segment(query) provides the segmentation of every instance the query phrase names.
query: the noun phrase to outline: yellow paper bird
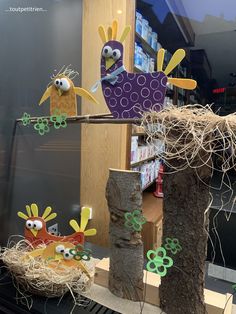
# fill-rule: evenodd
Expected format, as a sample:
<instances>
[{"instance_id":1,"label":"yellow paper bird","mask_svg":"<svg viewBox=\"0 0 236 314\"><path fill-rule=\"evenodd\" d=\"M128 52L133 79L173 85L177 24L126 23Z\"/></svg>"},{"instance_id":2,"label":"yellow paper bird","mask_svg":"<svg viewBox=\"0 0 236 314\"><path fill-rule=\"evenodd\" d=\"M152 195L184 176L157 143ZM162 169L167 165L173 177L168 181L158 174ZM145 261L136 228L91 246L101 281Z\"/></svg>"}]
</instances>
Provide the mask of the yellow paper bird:
<instances>
[{"instance_id":1,"label":"yellow paper bird","mask_svg":"<svg viewBox=\"0 0 236 314\"><path fill-rule=\"evenodd\" d=\"M73 80L79 73L73 70L68 67L63 67L57 74L52 76L48 87L44 93L39 103L40 106L44 102L50 97L50 116L58 112L62 114L63 112L68 116L77 116L77 102L76 95L87 98L89 100L97 104L97 100L86 90L83 88L74 86Z\"/></svg>"}]
</instances>

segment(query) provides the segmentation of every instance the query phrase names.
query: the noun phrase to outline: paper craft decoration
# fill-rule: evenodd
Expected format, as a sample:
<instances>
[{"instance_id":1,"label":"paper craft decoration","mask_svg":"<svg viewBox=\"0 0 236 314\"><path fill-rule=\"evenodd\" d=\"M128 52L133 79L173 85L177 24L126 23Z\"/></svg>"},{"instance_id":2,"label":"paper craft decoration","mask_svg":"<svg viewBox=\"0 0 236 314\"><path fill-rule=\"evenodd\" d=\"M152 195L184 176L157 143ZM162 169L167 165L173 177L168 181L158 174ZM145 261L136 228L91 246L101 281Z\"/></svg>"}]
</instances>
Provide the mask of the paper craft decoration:
<instances>
[{"instance_id":1,"label":"paper craft decoration","mask_svg":"<svg viewBox=\"0 0 236 314\"><path fill-rule=\"evenodd\" d=\"M164 248L160 247L156 250L149 250L147 253L148 262L146 267L148 271L152 272L156 272L158 274L162 277L164 277L167 273L167 268L171 268L169 267L173 266L173 259L166 255L166 251Z\"/></svg>"},{"instance_id":2,"label":"paper craft decoration","mask_svg":"<svg viewBox=\"0 0 236 314\"><path fill-rule=\"evenodd\" d=\"M36 249L26 254L27 255L23 258L35 258L40 257L46 261L49 267L55 268L55 266L58 270L59 266L72 267L77 267L81 268L90 278L90 276L89 272L85 265L81 262L79 261L82 259L74 258L74 257L77 253L72 254L74 253L72 252L76 252L76 247L70 242L54 242L49 244L46 248L42 248ZM90 257L89 259L86 260L90 260Z\"/></svg>"},{"instance_id":3,"label":"paper craft decoration","mask_svg":"<svg viewBox=\"0 0 236 314\"><path fill-rule=\"evenodd\" d=\"M142 229L142 225L146 223L146 218L143 216L141 211L139 210L134 210L133 212L129 212L125 213L125 227L132 230L133 231L140 232Z\"/></svg>"},{"instance_id":4,"label":"paper craft decoration","mask_svg":"<svg viewBox=\"0 0 236 314\"><path fill-rule=\"evenodd\" d=\"M37 121L35 125L34 124L34 128L39 134L39 135L43 136L44 135L47 133L49 133L50 129L48 120L45 118L37 118Z\"/></svg>"},{"instance_id":5,"label":"paper craft decoration","mask_svg":"<svg viewBox=\"0 0 236 314\"><path fill-rule=\"evenodd\" d=\"M44 93L38 105L40 105L50 97L50 115L53 115L56 109L59 109L60 112L67 114L68 117L77 115L77 102L76 95L86 98L92 102L97 103L96 99L86 90L80 87L74 87L73 79L78 75L78 72L72 70L68 67L63 67L57 74L52 76L48 87Z\"/></svg>"},{"instance_id":6,"label":"paper craft decoration","mask_svg":"<svg viewBox=\"0 0 236 314\"><path fill-rule=\"evenodd\" d=\"M24 113L22 117L22 122L24 126L26 126L30 124L30 118L31 118L30 114L29 114L25 112Z\"/></svg>"},{"instance_id":7,"label":"paper craft decoration","mask_svg":"<svg viewBox=\"0 0 236 314\"><path fill-rule=\"evenodd\" d=\"M173 253L174 255L182 250L182 248L180 244L178 239L176 238L166 238L165 241L165 246L164 244L165 249L171 251L172 255Z\"/></svg>"},{"instance_id":8,"label":"paper craft decoration","mask_svg":"<svg viewBox=\"0 0 236 314\"><path fill-rule=\"evenodd\" d=\"M67 123L66 118L67 118L67 114L62 113L61 114L59 110L55 110L54 114L50 117L50 121L52 122L55 129L58 129L62 127L62 128L66 128L67 127Z\"/></svg>"},{"instance_id":9,"label":"paper craft decoration","mask_svg":"<svg viewBox=\"0 0 236 314\"><path fill-rule=\"evenodd\" d=\"M182 48L175 52L165 70L163 68L165 50L161 48L158 52L158 57L157 72L149 73L128 73L125 68L123 62L123 42L131 29L130 26L126 26L119 40L116 40L118 26L117 21L113 21L112 26L108 28L107 35L103 25L99 26L98 32L104 44L101 55L101 78L91 89L92 93L96 91L101 82L103 93L106 103L114 118L139 118L143 112L152 110L157 111L161 110L164 102L168 82L178 87L193 90L196 86L196 81L190 79L174 78L169 78L168 74L182 61L185 56L185 52Z\"/></svg>"},{"instance_id":10,"label":"paper craft decoration","mask_svg":"<svg viewBox=\"0 0 236 314\"><path fill-rule=\"evenodd\" d=\"M90 213L89 208L83 208L81 212L81 223L80 227L75 220L70 220L70 226L76 231L72 234L67 236L56 236L49 233L46 228L46 222L47 222L55 218L57 215L56 213L52 213L52 208L49 206L46 208L41 218L39 215L38 205L32 203L31 206L26 206L27 215L22 212L18 212L18 216L26 221L25 229L24 233L27 240L35 247L43 243L47 244L53 241L70 242L74 244L84 244L84 236L92 236L96 234L96 229L89 229L85 231L89 218Z\"/></svg>"}]
</instances>

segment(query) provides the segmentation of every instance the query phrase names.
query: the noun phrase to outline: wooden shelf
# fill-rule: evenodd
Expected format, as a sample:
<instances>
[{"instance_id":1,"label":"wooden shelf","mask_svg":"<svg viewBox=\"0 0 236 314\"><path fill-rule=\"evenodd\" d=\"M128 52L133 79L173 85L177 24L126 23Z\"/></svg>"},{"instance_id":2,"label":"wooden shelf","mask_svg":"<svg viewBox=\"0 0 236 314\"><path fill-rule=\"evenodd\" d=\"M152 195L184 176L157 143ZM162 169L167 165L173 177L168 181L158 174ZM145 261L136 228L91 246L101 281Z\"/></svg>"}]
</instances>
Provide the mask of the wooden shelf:
<instances>
[{"instance_id":1,"label":"wooden shelf","mask_svg":"<svg viewBox=\"0 0 236 314\"><path fill-rule=\"evenodd\" d=\"M158 157L157 156L154 156L147 158L137 162L133 163L131 163L131 166L132 168L144 163L150 161L154 160Z\"/></svg>"},{"instance_id":2,"label":"wooden shelf","mask_svg":"<svg viewBox=\"0 0 236 314\"><path fill-rule=\"evenodd\" d=\"M139 35L136 31L135 36L135 38L137 42L141 44L144 51L148 54L150 54L148 55L156 60L157 58L157 53L149 44L146 40L141 37L141 35Z\"/></svg>"},{"instance_id":3,"label":"wooden shelf","mask_svg":"<svg viewBox=\"0 0 236 314\"><path fill-rule=\"evenodd\" d=\"M135 66L134 67L134 72L137 73L147 73L143 71L142 70Z\"/></svg>"},{"instance_id":4,"label":"wooden shelf","mask_svg":"<svg viewBox=\"0 0 236 314\"><path fill-rule=\"evenodd\" d=\"M148 135L144 132L139 132L135 133L132 133L132 136L144 136Z\"/></svg>"},{"instance_id":5,"label":"wooden shelf","mask_svg":"<svg viewBox=\"0 0 236 314\"><path fill-rule=\"evenodd\" d=\"M144 191L149 187L155 183L157 178L154 179L154 180L145 186L142 190Z\"/></svg>"}]
</instances>

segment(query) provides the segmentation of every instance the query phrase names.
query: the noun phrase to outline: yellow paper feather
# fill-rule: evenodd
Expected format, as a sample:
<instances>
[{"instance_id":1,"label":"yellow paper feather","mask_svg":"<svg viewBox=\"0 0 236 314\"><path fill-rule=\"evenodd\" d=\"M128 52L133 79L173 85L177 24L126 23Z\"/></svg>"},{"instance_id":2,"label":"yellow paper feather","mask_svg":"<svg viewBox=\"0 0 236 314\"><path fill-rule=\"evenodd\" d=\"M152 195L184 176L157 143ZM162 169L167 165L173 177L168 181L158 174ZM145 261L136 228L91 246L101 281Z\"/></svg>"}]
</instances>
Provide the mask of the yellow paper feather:
<instances>
[{"instance_id":1,"label":"yellow paper feather","mask_svg":"<svg viewBox=\"0 0 236 314\"><path fill-rule=\"evenodd\" d=\"M107 33L108 37L108 41L112 40L112 27L109 26L108 29Z\"/></svg>"},{"instance_id":2,"label":"yellow paper feather","mask_svg":"<svg viewBox=\"0 0 236 314\"><path fill-rule=\"evenodd\" d=\"M103 43L106 43L107 41L106 33L103 25L100 25L98 29L98 32Z\"/></svg>"},{"instance_id":3,"label":"yellow paper feather","mask_svg":"<svg viewBox=\"0 0 236 314\"><path fill-rule=\"evenodd\" d=\"M37 204L31 204L31 210L34 217L38 217L38 208Z\"/></svg>"},{"instance_id":4,"label":"yellow paper feather","mask_svg":"<svg viewBox=\"0 0 236 314\"><path fill-rule=\"evenodd\" d=\"M71 219L69 223L70 225L73 229L75 232L81 232L81 229L76 220L73 219L72 221Z\"/></svg>"},{"instance_id":5,"label":"yellow paper feather","mask_svg":"<svg viewBox=\"0 0 236 314\"><path fill-rule=\"evenodd\" d=\"M112 24L112 40L116 40L117 36L118 24L117 20L114 20Z\"/></svg>"},{"instance_id":6,"label":"yellow paper feather","mask_svg":"<svg viewBox=\"0 0 236 314\"><path fill-rule=\"evenodd\" d=\"M171 59L164 72L166 76L167 75L184 59L184 58L186 54L184 49L178 49L174 54Z\"/></svg>"},{"instance_id":7,"label":"yellow paper feather","mask_svg":"<svg viewBox=\"0 0 236 314\"><path fill-rule=\"evenodd\" d=\"M94 229L89 229L85 231L84 230L84 235L87 236L91 236L96 235L97 231L97 230L93 228Z\"/></svg>"},{"instance_id":8,"label":"yellow paper feather","mask_svg":"<svg viewBox=\"0 0 236 314\"><path fill-rule=\"evenodd\" d=\"M30 216L31 218L32 213L31 215L31 210L29 205L26 205L26 210L29 218Z\"/></svg>"},{"instance_id":9,"label":"yellow paper feather","mask_svg":"<svg viewBox=\"0 0 236 314\"><path fill-rule=\"evenodd\" d=\"M81 231L84 231L87 225L89 219L90 213L90 209L87 207L83 207L81 213L81 220L80 227Z\"/></svg>"},{"instance_id":10,"label":"yellow paper feather","mask_svg":"<svg viewBox=\"0 0 236 314\"><path fill-rule=\"evenodd\" d=\"M52 209L49 205L48 208L47 206L42 216L43 220L44 219L48 216L49 216L50 212L51 214Z\"/></svg>"},{"instance_id":11,"label":"yellow paper feather","mask_svg":"<svg viewBox=\"0 0 236 314\"><path fill-rule=\"evenodd\" d=\"M124 41L131 29L131 26L126 26L120 38L120 41L121 43L124 42Z\"/></svg>"},{"instance_id":12,"label":"yellow paper feather","mask_svg":"<svg viewBox=\"0 0 236 314\"><path fill-rule=\"evenodd\" d=\"M186 89L188 90L192 90L196 88L197 84L197 82L196 81L191 79L175 78L168 78L168 82L169 82L174 85L180 88Z\"/></svg>"},{"instance_id":13,"label":"yellow paper feather","mask_svg":"<svg viewBox=\"0 0 236 314\"><path fill-rule=\"evenodd\" d=\"M22 212L17 212L17 215L21 218L25 220L28 220L29 217Z\"/></svg>"},{"instance_id":14,"label":"yellow paper feather","mask_svg":"<svg viewBox=\"0 0 236 314\"><path fill-rule=\"evenodd\" d=\"M165 49L161 48L162 49L159 49L157 56L157 71L161 71L162 73L163 69L163 66L165 53Z\"/></svg>"},{"instance_id":15,"label":"yellow paper feather","mask_svg":"<svg viewBox=\"0 0 236 314\"><path fill-rule=\"evenodd\" d=\"M45 217L44 221L47 222L57 217L57 214L55 213L50 214L46 219Z\"/></svg>"}]
</instances>

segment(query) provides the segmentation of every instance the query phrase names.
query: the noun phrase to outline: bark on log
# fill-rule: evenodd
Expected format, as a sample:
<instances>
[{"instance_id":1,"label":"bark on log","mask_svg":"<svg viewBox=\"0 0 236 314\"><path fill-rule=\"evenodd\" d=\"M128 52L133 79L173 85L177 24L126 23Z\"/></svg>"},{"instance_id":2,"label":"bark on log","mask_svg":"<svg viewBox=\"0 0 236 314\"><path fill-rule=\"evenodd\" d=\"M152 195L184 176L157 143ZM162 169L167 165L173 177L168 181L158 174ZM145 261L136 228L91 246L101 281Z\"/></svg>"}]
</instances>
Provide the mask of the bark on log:
<instances>
[{"instance_id":1,"label":"bark on log","mask_svg":"<svg viewBox=\"0 0 236 314\"><path fill-rule=\"evenodd\" d=\"M167 275L161 280L160 293L161 308L168 314L205 314L206 310L204 302L204 287L205 265L207 241L207 233L204 228L208 225L208 217L204 213L209 204L209 187L199 180L199 176L204 181L209 183L211 172L210 168L205 166L199 169L197 175L195 170L189 168L183 171L172 174L165 174L163 185L164 194L163 243L166 237L178 238L183 250L175 255L168 252L174 261L174 265L168 271Z\"/></svg>"},{"instance_id":2,"label":"bark on log","mask_svg":"<svg viewBox=\"0 0 236 314\"><path fill-rule=\"evenodd\" d=\"M110 259L109 282L109 290L118 297L124 298L135 301L139 301L143 299L143 291L144 287L143 280L143 267L144 263L143 254L143 244L140 232L133 232L127 229L124 224L125 223L124 214L127 212L131 212L134 210L142 210L142 193L140 176L140 172L124 171L110 169L108 183L107 182L106 194L110 215Z\"/></svg>"}]
</instances>

